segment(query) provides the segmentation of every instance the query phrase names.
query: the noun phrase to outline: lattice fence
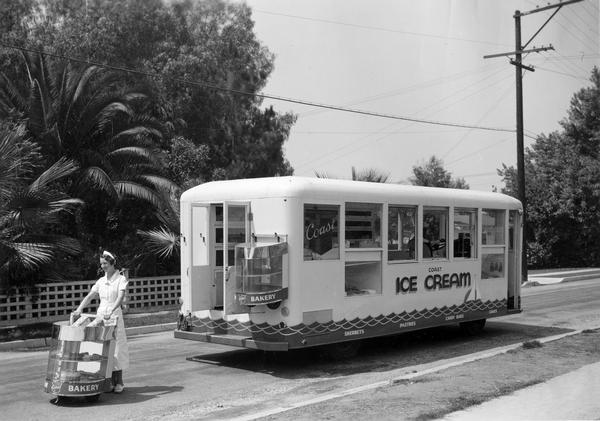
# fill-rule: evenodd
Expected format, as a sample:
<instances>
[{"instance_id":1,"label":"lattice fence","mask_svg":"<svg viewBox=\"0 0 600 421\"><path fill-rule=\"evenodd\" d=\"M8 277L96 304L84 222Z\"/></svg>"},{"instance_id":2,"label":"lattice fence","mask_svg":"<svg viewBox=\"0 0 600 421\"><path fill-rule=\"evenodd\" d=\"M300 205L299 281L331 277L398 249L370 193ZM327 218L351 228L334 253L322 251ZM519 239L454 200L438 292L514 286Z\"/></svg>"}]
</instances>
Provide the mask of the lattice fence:
<instances>
[{"instance_id":1,"label":"lattice fence","mask_svg":"<svg viewBox=\"0 0 600 421\"><path fill-rule=\"evenodd\" d=\"M32 296L20 291L10 296L0 294L0 326L20 325L38 322L50 322L67 319L71 311L75 309L90 290L95 280L37 284L38 295ZM163 276L165 277L129 278L127 304L130 313L140 313L174 309L178 308L178 300L181 290L179 276ZM95 299L85 312L95 312L98 303Z\"/></svg>"}]
</instances>

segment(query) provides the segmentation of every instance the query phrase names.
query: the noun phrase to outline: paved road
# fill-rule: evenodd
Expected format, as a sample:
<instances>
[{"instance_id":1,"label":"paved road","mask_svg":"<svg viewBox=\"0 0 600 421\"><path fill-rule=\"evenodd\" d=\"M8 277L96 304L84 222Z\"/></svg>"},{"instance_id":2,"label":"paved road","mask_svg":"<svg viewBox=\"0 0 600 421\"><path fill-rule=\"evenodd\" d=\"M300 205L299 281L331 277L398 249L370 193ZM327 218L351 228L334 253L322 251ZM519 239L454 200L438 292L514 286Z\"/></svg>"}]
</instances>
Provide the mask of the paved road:
<instances>
[{"instance_id":1,"label":"paved road","mask_svg":"<svg viewBox=\"0 0 600 421\"><path fill-rule=\"evenodd\" d=\"M404 335L391 339L369 341L359 356L351 361L339 362L327 361L314 352L286 354L276 361L265 360L263 353L247 350L232 350L223 346L172 339L171 332L146 335L130 338L132 368L126 375L126 391L123 395L104 394L96 405L78 403L61 407L49 404L50 396L41 391L47 362L47 352L9 352L0 354L0 406L2 419L54 420L139 419L214 419L217 414L229 417L268 409L286 402L292 402L387 379L418 365L435 365L436 361L498 346L563 332L565 328L573 329L600 326L600 316L597 311L600 301L600 282L591 280L559 285L524 289L523 302L528 312L489 323L484 334L474 339L468 339L458 334L456 326L418 334ZM197 357L190 361L185 357Z\"/></svg>"},{"instance_id":2,"label":"paved road","mask_svg":"<svg viewBox=\"0 0 600 421\"><path fill-rule=\"evenodd\" d=\"M539 287L524 288L522 298L525 312L519 315L506 317L502 320L545 326L565 327L575 329L591 328L600 326L600 315L598 304L600 300L600 279L588 280L564 283Z\"/></svg>"}]
</instances>

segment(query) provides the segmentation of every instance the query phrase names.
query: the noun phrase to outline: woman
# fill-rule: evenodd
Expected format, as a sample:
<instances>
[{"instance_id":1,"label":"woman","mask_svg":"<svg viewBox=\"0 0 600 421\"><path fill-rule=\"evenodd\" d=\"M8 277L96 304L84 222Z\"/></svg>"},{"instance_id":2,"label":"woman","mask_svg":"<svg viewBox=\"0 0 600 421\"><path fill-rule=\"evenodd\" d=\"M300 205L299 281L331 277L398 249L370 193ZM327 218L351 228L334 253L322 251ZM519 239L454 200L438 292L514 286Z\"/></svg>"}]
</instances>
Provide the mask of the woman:
<instances>
[{"instance_id":1,"label":"woman","mask_svg":"<svg viewBox=\"0 0 600 421\"><path fill-rule=\"evenodd\" d=\"M73 313L75 316L79 316L84 308L98 295L100 299L100 304L97 310L97 317L102 317L108 320L112 315L117 317L116 343L112 379L114 393L120 393L124 390L124 386L122 376L122 370L129 368L129 358L127 341L121 306L126 293L128 281L115 267L116 259L114 255L104 250L100 258L100 265L105 275L96 282L90 291Z\"/></svg>"}]
</instances>

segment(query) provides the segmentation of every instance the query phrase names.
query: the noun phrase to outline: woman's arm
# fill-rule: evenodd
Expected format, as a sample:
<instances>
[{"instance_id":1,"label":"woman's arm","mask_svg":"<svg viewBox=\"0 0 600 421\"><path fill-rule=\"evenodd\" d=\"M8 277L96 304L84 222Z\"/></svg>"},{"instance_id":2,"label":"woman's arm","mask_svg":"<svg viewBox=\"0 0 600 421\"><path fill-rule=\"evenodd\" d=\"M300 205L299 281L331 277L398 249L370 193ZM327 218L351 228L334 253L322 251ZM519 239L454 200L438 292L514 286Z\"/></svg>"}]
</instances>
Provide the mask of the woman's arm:
<instances>
[{"instance_id":1,"label":"woman's arm","mask_svg":"<svg viewBox=\"0 0 600 421\"><path fill-rule=\"evenodd\" d=\"M97 294L95 291L90 291L86 296L81 302L77 308L73 313L73 314L77 315L81 314L83 309L88 306L89 303L94 299Z\"/></svg>"}]
</instances>

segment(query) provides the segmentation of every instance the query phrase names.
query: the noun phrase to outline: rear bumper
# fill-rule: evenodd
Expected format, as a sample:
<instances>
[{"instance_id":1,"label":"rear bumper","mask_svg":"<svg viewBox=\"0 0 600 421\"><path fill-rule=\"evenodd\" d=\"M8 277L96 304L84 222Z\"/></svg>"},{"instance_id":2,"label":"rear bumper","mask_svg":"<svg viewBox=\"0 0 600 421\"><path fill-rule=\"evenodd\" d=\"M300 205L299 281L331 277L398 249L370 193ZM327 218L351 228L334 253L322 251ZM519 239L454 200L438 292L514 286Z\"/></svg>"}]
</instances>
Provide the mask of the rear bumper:
<instances>
[{"instance_id":1,"label":"rear bumper","mask_svg":"<svg viewBox=\"0 0 600 421\"><path fill-rule=\"evenodd\" d=\"M288 351L288 342L271 342L255 340L248 336L225 334L218 334L202 332L197 332L176 330L174 333L175 338L199 341L204 342L214 343L231 346L242 347L252 349L258 349L268 351Z\"/></svg>"}]
</instances>

